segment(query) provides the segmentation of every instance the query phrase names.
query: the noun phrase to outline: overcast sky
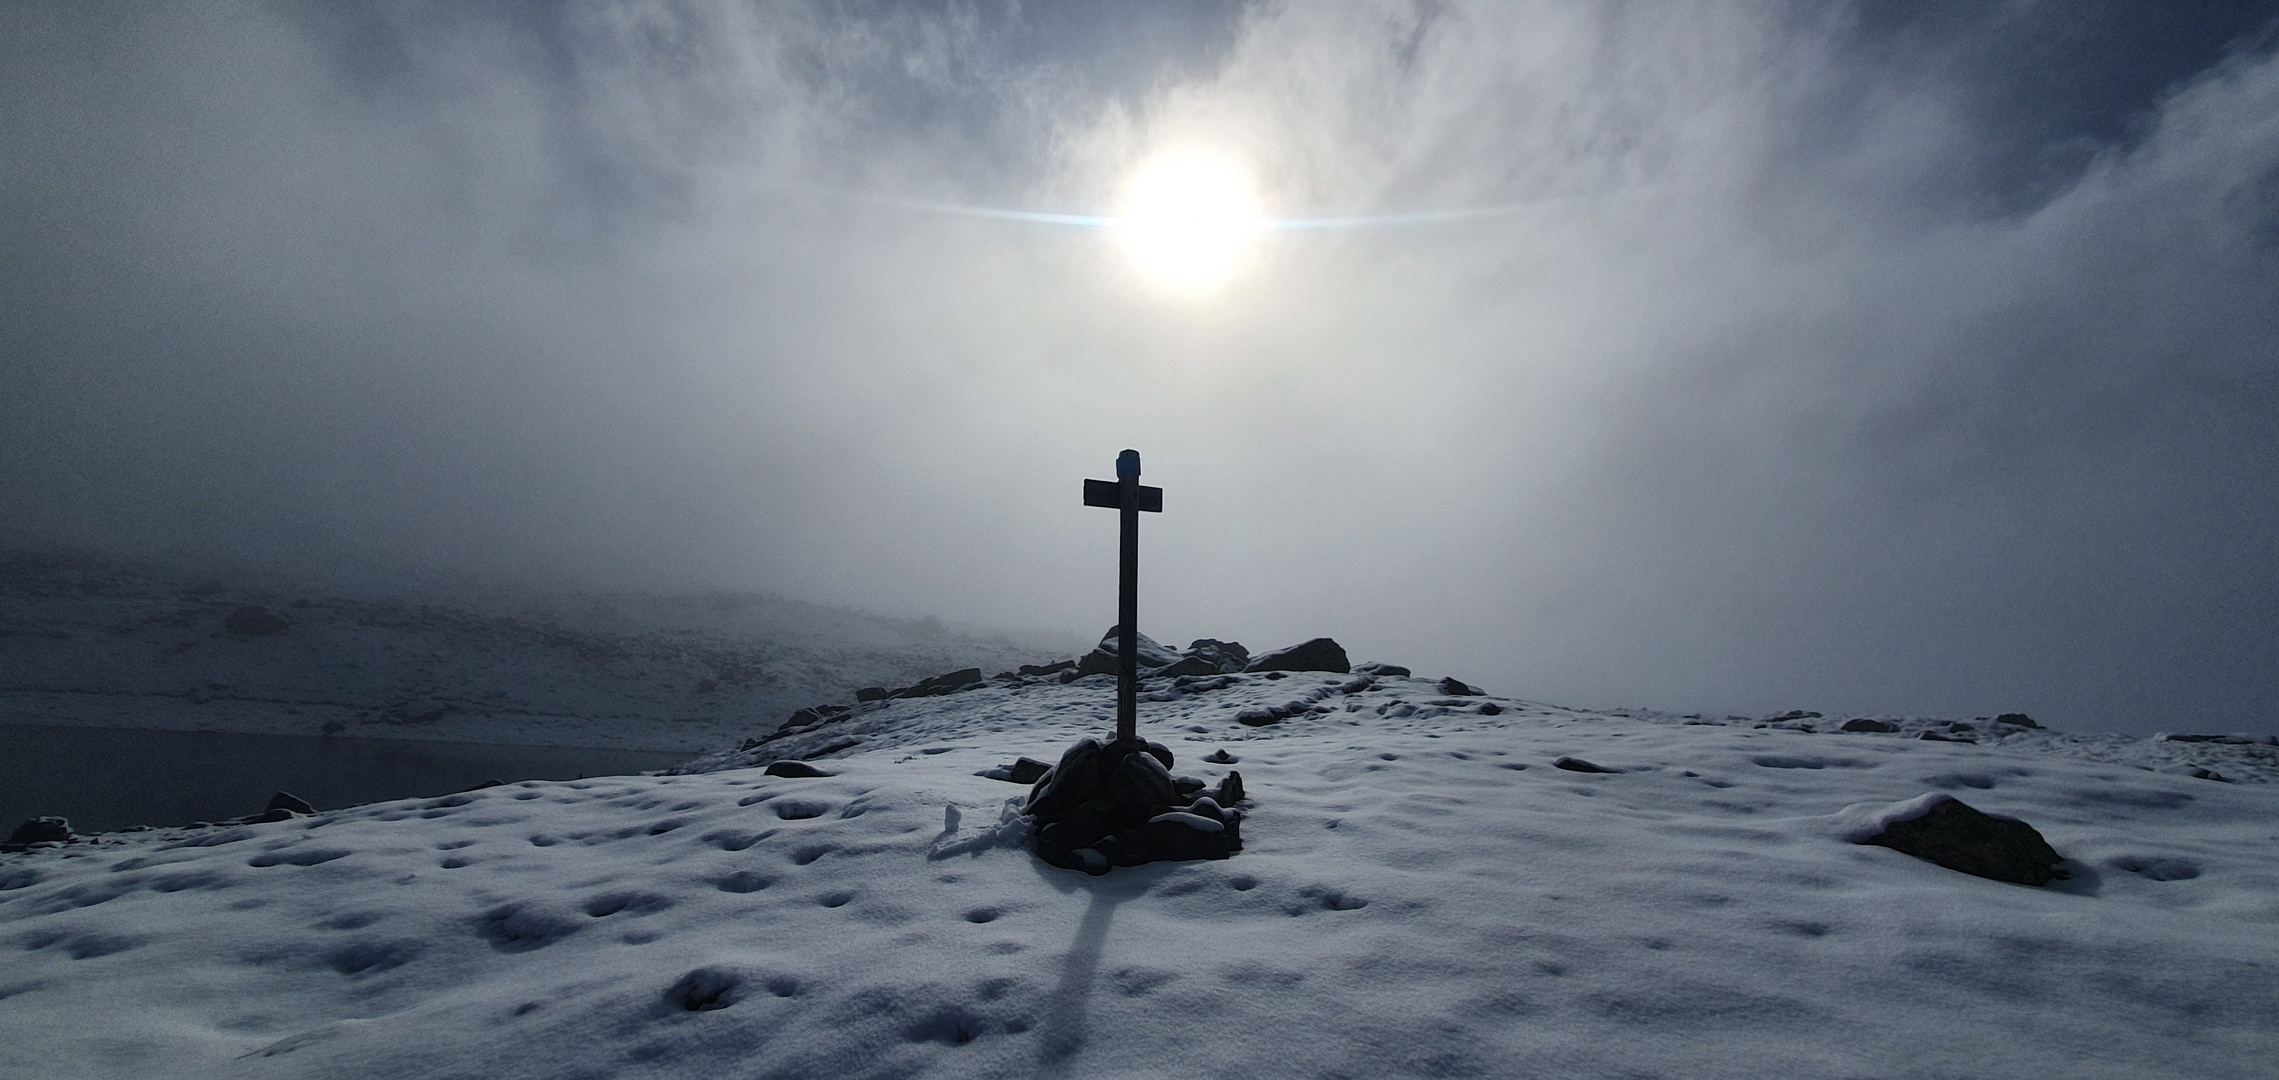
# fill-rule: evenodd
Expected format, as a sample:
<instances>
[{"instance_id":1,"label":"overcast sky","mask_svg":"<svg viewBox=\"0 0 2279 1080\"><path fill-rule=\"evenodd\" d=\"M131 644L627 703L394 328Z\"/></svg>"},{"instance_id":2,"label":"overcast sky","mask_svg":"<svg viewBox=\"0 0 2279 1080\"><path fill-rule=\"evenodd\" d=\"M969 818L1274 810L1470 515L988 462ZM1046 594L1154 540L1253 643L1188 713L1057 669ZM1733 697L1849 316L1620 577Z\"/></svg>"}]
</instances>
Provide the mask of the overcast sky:
<instances>
[{"instance_id":1,"label":"overcast sky","mask_svg":"<svg viewBox=\"0 0 2279 1080\"><path fill-rule=\"evenodd\" d=\"M1174 644L1205 635L1270 647L1312 636L1513 695L1581 705L1971 715L2018 709L2072 730L2279 730L2279 73L2271 3L1466 3L230 4L13 4L0 9L0 496L8 540L373 576L455 571L547 587L759 589L884 612L1091 636L1114 620L1114 515L1080 506L1080 483L1134 446L1166 503L1143 523L1142 629ZM1259 232L1219 288L1170 292L1142 278L1112 229L945 212L945 208L1107 215L1133 172L1167 154L1205 154L1245 176L1273 219L1494 212Z\"/></svg>"}]
</instances>

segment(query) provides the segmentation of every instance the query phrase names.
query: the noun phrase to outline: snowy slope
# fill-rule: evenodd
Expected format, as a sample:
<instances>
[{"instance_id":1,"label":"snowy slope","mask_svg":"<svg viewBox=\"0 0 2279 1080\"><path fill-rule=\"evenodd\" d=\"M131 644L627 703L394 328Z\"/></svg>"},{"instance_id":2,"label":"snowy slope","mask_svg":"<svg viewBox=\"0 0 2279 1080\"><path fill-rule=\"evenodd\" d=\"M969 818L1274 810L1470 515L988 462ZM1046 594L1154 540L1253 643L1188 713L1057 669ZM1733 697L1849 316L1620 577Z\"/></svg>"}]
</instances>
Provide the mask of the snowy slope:
<instances>
[{"instance_id":1,"label":"snowy slope","mask_svg":"<svg viewBox=\"0 0 2279 1080\"><path fill-rule=\"evenodd\" d=\"M991 672L1057 655L1050 648L949 631L931 623L873 618L785 600L737 594L682 598L591 596L518 599L492 610L202 582L158 570L93 560L17 554L0 558L0 722L644 749L693 752L772 729L793 711L822 701L847 700L863 685L902 686L941 672L977 665ZM250 607L284 623L267 633L233 633L230 616Z\"/></svg>"},{"instance_id":2,"label":"snowy slope","mask_svg":"<svg viewBox=\"0 0 2279 1080\"><path fill-rule=\"evenodd\" d=\"M2263 746L2098 742L2038 731L1993 732L1980 744L1598 713L1443 693L1425 680L1304 674L1151 685L1142 730L1178 751L1177 771L1215 779L1205 753L1228 750L1252 791L1243 852L1226 862L1152 865L1094 878L1043 866L999 815L1023 789L974 774L1023 754L1045 757L1107 725L1110 680L1031 681L891 704L759 749L763 758L809 741L863 739L816 761L831 778L770 778L727 751L705 773L522 784L254 826L125 834L0 860L0 1073L13 1076L360 1077L1389 1077L2268 1077L2279 1040L2279 797ZM1985 881L1840 837L1846 806L1906 799L1933 790L2033 823L2068 858L2069 881L2038 889ZM2236 784L2151 771L2188 750ZM1588 775L1551 766L1564 755L1622 771Z\"/></svg>"}]
</instances>

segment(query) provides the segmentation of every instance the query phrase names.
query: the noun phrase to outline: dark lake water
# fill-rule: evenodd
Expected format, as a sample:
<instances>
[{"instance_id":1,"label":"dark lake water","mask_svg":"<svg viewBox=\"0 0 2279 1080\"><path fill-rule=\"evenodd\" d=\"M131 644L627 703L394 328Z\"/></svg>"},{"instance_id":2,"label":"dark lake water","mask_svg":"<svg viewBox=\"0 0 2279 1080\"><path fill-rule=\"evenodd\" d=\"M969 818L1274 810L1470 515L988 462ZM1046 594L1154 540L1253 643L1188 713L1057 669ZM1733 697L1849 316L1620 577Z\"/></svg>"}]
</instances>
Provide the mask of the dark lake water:
<instances>
[{"instance_id":1,"label":"dark lake water","mask_svg":"<svg viewBox=\"0 0 2279 1080\"><path fill-rule=\"evenodd\" d=\"M430 797L463 790L490 780L566 779L635 773L676 765L689 755L645 751L0 724L0 831L36 815L68 816L76 832L109 831L136 825L166 826L224 819L263 811L272 792L290 791L322 810L408 797Z\"/></svg>"}]
</instances>

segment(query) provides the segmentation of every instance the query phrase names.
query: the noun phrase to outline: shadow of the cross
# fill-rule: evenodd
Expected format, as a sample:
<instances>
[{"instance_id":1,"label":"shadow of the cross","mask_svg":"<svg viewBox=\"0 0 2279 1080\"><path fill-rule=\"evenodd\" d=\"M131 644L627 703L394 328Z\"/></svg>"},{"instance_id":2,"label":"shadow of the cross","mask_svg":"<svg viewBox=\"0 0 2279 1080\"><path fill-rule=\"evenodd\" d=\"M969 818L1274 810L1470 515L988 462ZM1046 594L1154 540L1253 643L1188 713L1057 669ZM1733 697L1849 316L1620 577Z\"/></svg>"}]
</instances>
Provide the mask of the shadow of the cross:
<instances>
[{"instance_id":1,"label":"shadow of the cross","mask_svg":"<svg viewBox=\"0 0 2279 1080\"><path fill-rule=\"evenodd\" d=\"M1039 864L1040 871L1055 888L1067 893L1088 893L1088 903L1069 949L1062 958L1060 975L1044 1015L1038 1047L1040 1077L1069 1076L1074 1060L1090 1040L1091 998L1117 907L1148 892L1162 876L1139 868L1120 870L1102 878L1088 878Z\"/></svg>"}]
</instances>

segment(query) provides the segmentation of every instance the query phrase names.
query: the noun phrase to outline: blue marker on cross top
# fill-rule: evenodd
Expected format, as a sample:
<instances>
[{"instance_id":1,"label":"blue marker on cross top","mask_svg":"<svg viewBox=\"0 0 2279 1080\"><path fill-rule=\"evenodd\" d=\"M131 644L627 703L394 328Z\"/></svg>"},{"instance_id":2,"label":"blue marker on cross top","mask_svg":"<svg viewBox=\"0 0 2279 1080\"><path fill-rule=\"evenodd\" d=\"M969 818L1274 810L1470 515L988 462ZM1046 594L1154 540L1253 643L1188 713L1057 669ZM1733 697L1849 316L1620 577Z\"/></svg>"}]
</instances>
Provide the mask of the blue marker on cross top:
<instances>
[{"instance_id":1,"label":"blue marker on cross top","mask_svg":"<svg viewBox=\"0 0 2279 1080\"><path fill-rule=\"evenodd\" d=\"M1116 481L1085 479L1083 501L1086 506L1114 508L1120 511L1120 574L1118 644L1117 738L1125 740L1136 738L1137 631L1136 610L1138 546L1138 513L1162 511L1162 489L1139 484L1140 460L1137 450L1125 449L1116 460Z\"/></svg>"}]
</instances>

